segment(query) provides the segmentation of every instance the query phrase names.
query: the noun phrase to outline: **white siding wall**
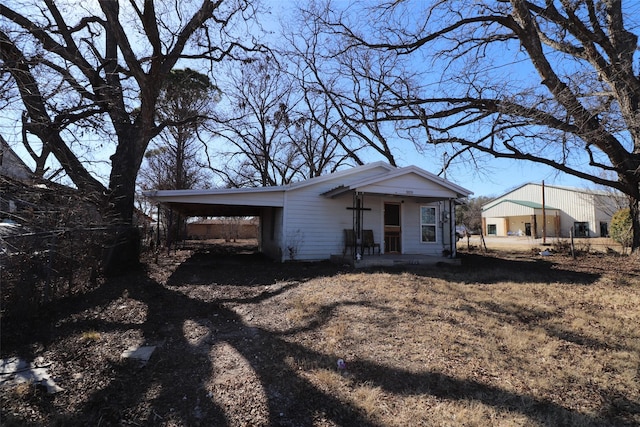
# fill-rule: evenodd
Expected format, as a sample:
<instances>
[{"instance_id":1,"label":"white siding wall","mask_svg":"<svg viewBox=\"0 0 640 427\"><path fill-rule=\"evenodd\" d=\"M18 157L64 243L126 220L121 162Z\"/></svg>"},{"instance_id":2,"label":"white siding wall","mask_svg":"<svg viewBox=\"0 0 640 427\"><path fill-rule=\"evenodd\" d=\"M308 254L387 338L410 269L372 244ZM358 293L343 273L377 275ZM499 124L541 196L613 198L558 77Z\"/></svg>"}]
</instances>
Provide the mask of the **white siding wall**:
<instances>
[{"instance_id":1,"label":"white siding wall","mask_svg":"<svg viewBox=\"0 0 640 427\"><path fill-rule=\"evenodd\" d=\"M610 228L611 217L620 209L626 207L626 201L623 197L599 194L594 196L595 214L596 225L598 225L602 222L607 223L607 227ZM595 232L596 237L600 235L600 227Z\"/></svg>"},{"instance_id":2,"label":"white siding wall","mask_svg":"<svg viewBox=\"0 0 640 427\"><path fill-rule=\"evenodd\" d=\"M443 250L443 225L440 220L443 207L441 203L417 203L408 199L401 207L402 223L402 228L401 243L402 253L409 254L441 255ZM420 206L436 207L436 218L438 218L436 229L436 242L432 243L423 243L421 239ZM450 248L448 235L449 225L444 223L445 233L444 239L447 244L447 248Z\"/></svg>"},{"instance_id":3,"label":"white siding wall","mask_svg":"<svg viewBox=\"0 0 640 427\"><path fill-rule=\"evenodd\" d=\"M442 186L435 182L429 182L416 174L410 174L387 180L380 184L375 184L364 186L361 191L382 194L387 194L410 197L415 196L415 197L452 198L456 196L454 192Z\"/></svg>"},{"instance_id":4,"label":"white siding wall","mask_svg":"<svg viewBox=\"0 0 640 427\"><path fill-rule=\"evenodd\" d=\"M296 192L288 195L286 218L287 230L284 237L284 247L295 251L294 259L307 260L318 260L330 258L331 254L341 253L343 246L343 229L352 227L351 212L345 208L352 205L352 200L350 195L333 199L323 197L314 192ZM284 259L290 259L290 254L286 253Z\"/></svg>"},{"instance_id":5,"label":"white siding wall","mask_svg":"<svg viewBox=\"0 0 640 427\"><path fill-rule=\"evenodd\" d=\"M299 260L320 260L329 259L332 254L341 254L344 248L343 229L352 229L352 211L346 209L353 205L352 193L347 193L334 199L320 195L341 185L348 185L361 180L377 176L387 169L379 168L373 168L354 175L340 176L309 185L303 185L298 188L293 188L285 193L285 209L282 224L283 228L281 237L283 252L280 257L276 258L284 261L292 259ZM365 214L365 224L370 220L372 213L368 210ZM372 207L372 202L365 197L365 207Z\"/></svg>"},{"instance_id":6,"label":"white siding wall","mask_svg":"<svg viewBox=\"0 0 640 427\"><path fill-rule=\"evenodd\" d=\"M288 212L287 225L288 231L284 237L284 248L291 246L295 249L295 260L318 260L327 259L333 254L341 254L344 248L344 229L351 229L353 225L353 211L346 208L352 206L352 194L347 194L333 199L318 197L292 197L288 195ZM444 248L451 249L449 234L449 223L437 223L437 241L433 243L421 243L420 224L420 206L436 206L438 219L440 218L442 205L438 204L417 203L409 198L401 205L401 216L402 228L401 241L402 253L409 254L441 255ZM376 243L380 243L384 252L384 219L383 210L385 202L395 202L399 200L369 195L365 195L364 208L371 209L363 212L363 229L372 229ZM282 259L286 260L290 259L287 252ZM296 196L308 196L308 192Z\"/></svg>"},{"instance_id":7,"label":"white siding wall","mask_svg":"<svg viewBox=\"0 0 640 427\"><path fill-rule=\"evenodd\" d=\"M502 230L503 234L508 233L515 235L525 235L526 227L526 223L530 223L532 228L533 225L531 215L522 216L508 217L505 222L507 223L507 228ZM546 230L547 236L557 236L556 224L555 219L556 214L560 215L560 212L553 210L546 212ZM536 224L538 228L537 233L539 237L542 233L542 215L541 210L536 210L536 218L537 216ZM498 221L504 220L503 218L499 218Z\"/></svg>"}]
</instances>

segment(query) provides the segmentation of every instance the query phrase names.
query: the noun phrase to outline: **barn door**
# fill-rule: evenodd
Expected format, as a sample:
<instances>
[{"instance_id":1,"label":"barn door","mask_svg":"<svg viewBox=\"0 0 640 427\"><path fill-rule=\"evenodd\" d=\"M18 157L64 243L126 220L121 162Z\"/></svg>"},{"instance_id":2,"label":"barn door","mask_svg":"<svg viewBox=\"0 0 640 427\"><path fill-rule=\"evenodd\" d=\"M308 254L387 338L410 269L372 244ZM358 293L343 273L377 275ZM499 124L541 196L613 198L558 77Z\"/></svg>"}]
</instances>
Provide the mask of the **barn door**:
<instances>
[{"instance_id":1,"label":"barn door","mask_svg":"<svg viewBox=\"0 0 640 427\"><path fill-rule=\"evenodd\" d=\"M384 253L401 253L401 220L400 222L401 214L401 204L397 203L384 203Z\"/></svg>"}]
</instances>

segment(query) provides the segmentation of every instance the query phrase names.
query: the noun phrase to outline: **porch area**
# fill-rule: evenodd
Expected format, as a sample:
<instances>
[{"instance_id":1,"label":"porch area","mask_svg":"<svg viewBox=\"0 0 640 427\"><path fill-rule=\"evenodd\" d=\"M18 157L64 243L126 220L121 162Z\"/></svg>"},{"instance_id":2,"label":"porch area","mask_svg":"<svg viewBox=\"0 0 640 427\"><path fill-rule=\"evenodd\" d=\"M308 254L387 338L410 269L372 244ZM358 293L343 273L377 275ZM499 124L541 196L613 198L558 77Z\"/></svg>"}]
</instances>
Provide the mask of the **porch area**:
<instances>
[{"instance_id":1,"label":"porch area","mask_svg":"<svg viewBox=\"0 0 640 427\"><path fill-rule=\"evenodd\" d=\"M461 259L441 256L435 256L415 254L388 253L379 255L375 254L371 255L365 255L359 260L354 259L351 255L333 254L330 258L332 262L344 265L350 265L355 268L387 267L416 265L425 266L433 265L432 266L445 264L448 265L461 265Z\"/></svg>"}]
</instances>

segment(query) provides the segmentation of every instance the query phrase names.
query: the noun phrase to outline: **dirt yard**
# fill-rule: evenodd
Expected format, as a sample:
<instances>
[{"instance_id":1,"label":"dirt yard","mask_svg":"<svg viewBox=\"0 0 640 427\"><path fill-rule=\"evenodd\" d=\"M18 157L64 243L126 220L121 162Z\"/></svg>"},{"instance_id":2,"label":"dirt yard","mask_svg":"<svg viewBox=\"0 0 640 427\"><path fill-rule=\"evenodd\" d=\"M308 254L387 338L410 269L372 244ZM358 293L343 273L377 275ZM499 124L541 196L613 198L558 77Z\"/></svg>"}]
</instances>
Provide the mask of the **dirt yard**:
<instances>
[{"instance_id":1,"label":"dirt yard","mask_svg":"<svg viewBox=\"0 0 640 427\"><path fill-rule=\"evenodd\" d=\"M490 250L513 250L517 251L538 250L548 248L553 248L558 246L569 247L571 242L569 238L563 238L549 237L545 239L539 238L535 239L527 236L487 236L473 235L468 239L463 237L458 243L458 248L465 250L469 247L479 249L485 246ZM588 250L588 251L601 253L616 252L621 253L622 249L619 243L610 238L574 238L574 249L578 251Z\"/></svg>"},{"instance_id":2,"label":"dirt yard","mask_svg":"<svg viewBox=\"0 0 640 427\"><path fill-rule=\"evenodd\" d=\"M1 358L17 356L46 366L62 391L49 395L37 384L8 385L1 388L1 425L101 426L120 425L195 426L476 426L497 425L640 426L640 266L637 259L615 255L582 255L575 260L565 255L539 256L533 251L500 251L461 253L462 266L356 271L328 263L273 263L254 253L251 243L192 247L148 259L140 271L106 281L96 292L62 302L30 320L2 319ZM121 356L126 350L139 345L156 346L146 365Z\"/></svg>"}]
</instances>

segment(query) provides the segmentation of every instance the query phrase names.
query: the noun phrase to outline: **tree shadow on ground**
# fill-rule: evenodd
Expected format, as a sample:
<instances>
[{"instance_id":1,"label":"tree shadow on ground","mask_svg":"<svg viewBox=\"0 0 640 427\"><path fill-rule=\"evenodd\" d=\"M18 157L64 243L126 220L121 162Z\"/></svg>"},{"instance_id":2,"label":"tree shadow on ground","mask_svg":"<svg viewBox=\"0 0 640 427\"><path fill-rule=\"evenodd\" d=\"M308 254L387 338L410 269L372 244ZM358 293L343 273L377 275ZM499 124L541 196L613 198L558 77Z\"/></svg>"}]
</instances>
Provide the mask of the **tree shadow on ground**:
<instances>
[{"instance_id":1,"label":"tree shadow on ground","mask_svg":"<svg viewBox=\"0 0 640 427\"><path fill-rule=\"evenodd\" d=\"M417 265L381 268L372 268L368 271L383 271L391 273L399 273L410 272L419 276L439 278L457 282L489 285L504 282L528 284L533 283L568 283L584 285L594 284L600 278L601 274L566 268L549 260L523 256L507 258L497 256L473 254L459 254L461 265L442 263L435 265Z\"/></svg>"},{"instance_id":2,"label":"tree shadow on ground","mask_svg":"<svg viewBox=\"0 0 640 427\"><path fill-rule=\"evenodd\" d=\"M89 392L90 396L73 412L60 415L58 421L65 425L108 425L134 423L153 425L234 425L233 419L244 419L248 425L312 425L319 417L341 426L374 426L381 425L352 403L344 401L311 383L296 366L314 366L335 370L336 355L316 351L287 339L288 331L274 331L252 325L229 307L228 303L252 304L271 298L309 279L338 273L340 269L332 265L314 264L298 264L290 269L250 254L245 257L228 255L228 259L205 252L197 252L178 267L164 285L150 279L145 272L111 280L99 290L76 301L64 303L48 323L53 325L75 313L88 309L98 312L123 298L144 303L146 312L142 323L80 319L50 330L49 340L76 334L89 328L100 331L140 331L142 343L158 345L148 365L142 367L131 361L118 359L119 348L101 361L100 371L109 373L109 378ZM411 372L367 361L358 361L350 367L351 381L381 388L390 393L405 395L429 394L442 399L478 401L498 409L520 413L543 425L550 419L565 420L567 425L602 425L600 420L555 404L469 380L457 379L439 372ZM207 386L219 374L210 350L219 345L229 345L250 368L260 384L240 406L231 408L211 394ZM212 300L201 300L181 292L181 288L194 286L223 287L233 297L220 293ZM189 337L186 327L189 323L205 330L201 337ZM26 336L22 349L34 349L35 340ZM318 327L331 316L324 314L311 327ZM253 413L252 408L266 408L263 414ZM277 281L289 283L274 288ZM300 361L293 366L291 360Z\"/></svg>"}]
</instances>

